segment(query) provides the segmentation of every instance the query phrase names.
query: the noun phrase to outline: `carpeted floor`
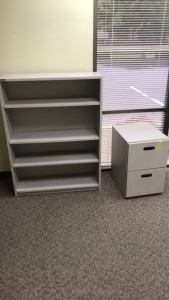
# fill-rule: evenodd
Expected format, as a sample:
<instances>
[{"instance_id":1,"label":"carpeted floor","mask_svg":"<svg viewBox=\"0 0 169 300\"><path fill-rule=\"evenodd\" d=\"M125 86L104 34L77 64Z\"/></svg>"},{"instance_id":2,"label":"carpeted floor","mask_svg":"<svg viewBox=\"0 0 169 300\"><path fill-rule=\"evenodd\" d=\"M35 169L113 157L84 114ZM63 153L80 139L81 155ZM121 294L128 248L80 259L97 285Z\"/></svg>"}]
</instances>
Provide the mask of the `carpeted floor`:
<instances>
[{"instance_id":1,"label":"carpeted floor","mask_svg":"<svg viewBox=\"0 0 169 300\"><path fill-rule=\"evenodd\" d=\"M160 300L169 299L169 170L167 170L165 189L165 194L124 200L112 179L109 171L102 172L102 190L98 192L82 192L27 196L14 198L10 179L0 180L0 246L1 253L0 276L1 300L91 300L95 299L112 300Z\"/></svg>"}]
</instances>

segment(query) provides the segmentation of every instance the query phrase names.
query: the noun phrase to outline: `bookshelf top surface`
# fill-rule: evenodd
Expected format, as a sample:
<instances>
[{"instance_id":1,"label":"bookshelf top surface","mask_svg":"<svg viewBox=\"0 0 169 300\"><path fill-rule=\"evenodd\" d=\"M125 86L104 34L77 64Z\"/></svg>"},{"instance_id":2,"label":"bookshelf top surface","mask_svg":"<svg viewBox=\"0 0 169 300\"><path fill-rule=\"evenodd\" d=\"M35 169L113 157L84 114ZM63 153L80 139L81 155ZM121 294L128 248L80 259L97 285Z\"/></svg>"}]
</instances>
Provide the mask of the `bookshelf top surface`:
<instances>
[{"instance_id":1,"label":"bookshelf top surface","mask_svg":"<svg viewBox=\"0 0 169 300\"><path fill-rule=\"evenodd\" d=\"M70 73L38 73L20 74L5 74L0 77L0 80L11 81L34 81L55 80L60 80L65 79L63 80L84 79L98 79L102 78L102 75L97 72L72 72Z\"/></svg>"}]
</instances>

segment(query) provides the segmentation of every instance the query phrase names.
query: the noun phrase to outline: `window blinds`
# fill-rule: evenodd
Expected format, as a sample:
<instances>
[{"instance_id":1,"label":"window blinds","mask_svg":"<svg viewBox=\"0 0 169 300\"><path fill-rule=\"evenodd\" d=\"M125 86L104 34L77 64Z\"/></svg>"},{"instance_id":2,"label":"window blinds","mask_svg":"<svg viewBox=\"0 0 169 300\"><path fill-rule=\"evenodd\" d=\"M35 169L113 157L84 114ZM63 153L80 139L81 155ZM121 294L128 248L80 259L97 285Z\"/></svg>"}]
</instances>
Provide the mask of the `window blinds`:
<instances>
[{"instance_id":1,"label":"window blinds","mask_svg":"<svg viewBox=\"0 0 169 300\"><path fill-rule=\"evenodd\" d=\"M150 123L162 130L164 123L164 114L166 110L166 91L168 78L169 62L169 0L98 0L97 40L97 69L103 76L103 128L102 165L106 166L110 165L111 135L111 129L113 124L123 124L129 122L145 121Z\"/></svg>"}]
</instances>

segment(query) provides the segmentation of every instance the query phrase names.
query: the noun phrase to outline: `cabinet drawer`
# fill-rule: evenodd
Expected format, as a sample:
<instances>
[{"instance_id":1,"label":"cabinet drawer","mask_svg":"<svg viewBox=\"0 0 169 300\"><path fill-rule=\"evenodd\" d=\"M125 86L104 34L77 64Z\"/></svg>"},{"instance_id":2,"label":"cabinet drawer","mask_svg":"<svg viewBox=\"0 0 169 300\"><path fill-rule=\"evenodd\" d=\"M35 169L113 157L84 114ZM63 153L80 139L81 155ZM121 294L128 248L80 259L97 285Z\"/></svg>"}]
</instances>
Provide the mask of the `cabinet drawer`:
<instances>
[{"instance_id":1,"label":"cabinet drawer","mask_svg":"<svg viewBox=\"0 0 169 300\"><path fill-rule=\"evenodd\" d=\"M159 168L157 169L153 169L137 171L128 172L127 175L127 182L126 197L131 197L145 195L160 193L162 193L164 188L165 176L166 172L166 168Z\"/></svg>"},{"instance_id":2,"label":"cabinet drawer","mask_svg":"<svg viewBox=\"0 0 169 300\"><path fill-rule=\"evenodd\" d=\"M152 142L135 143L131 143L129 144L128 155L128 164L127 171L131 171L145 169L166 167L167 158L168 154L169 147L169 143L166 139L166 141L161 141L161 142L157 140L157 141Z\"/></svg>"}]
</instances>

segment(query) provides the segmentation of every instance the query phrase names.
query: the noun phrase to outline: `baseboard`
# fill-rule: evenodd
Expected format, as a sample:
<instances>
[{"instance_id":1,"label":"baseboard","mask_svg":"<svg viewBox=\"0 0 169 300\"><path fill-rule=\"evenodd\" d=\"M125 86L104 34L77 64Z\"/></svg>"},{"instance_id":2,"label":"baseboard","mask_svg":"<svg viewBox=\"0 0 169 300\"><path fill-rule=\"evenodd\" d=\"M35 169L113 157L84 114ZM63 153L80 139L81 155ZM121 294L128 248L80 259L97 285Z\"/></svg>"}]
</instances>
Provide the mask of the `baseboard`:
<instances>
[{"instance_id":1,"label":"baseboard","mask_svg":"<svg viewBox=\"0 0 169 300\"><path fill-rule=\"evenodd\" d=\"M111 166L106 166L108 167L101 167L101 171L110 171L111 170Z\"/></svg>"},{"instance_id":2,"label":"baseboard","mask_svg":"<svg viewBox=\"0 0 169 300\"><path fill-rule=\"evenodd\" d=\"M5 178L11 178L12 176L10 171L6 172L0 172L0 179Z\"/></svg>"}]
</instances>

